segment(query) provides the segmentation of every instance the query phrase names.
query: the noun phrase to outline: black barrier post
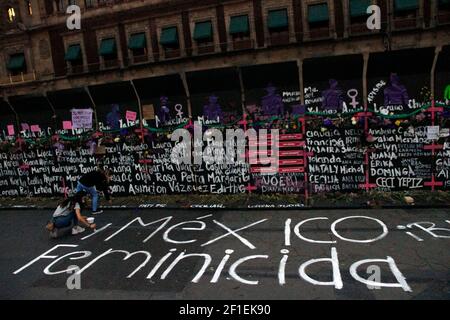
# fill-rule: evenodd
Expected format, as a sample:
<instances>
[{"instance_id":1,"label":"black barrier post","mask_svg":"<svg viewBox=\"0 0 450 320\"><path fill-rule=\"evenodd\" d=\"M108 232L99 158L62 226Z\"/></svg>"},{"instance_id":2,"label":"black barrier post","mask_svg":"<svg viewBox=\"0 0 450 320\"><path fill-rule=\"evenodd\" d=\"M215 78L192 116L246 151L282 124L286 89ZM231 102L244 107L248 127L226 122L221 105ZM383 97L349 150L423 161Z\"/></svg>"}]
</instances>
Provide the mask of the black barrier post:
<instances>
[{"instance_id":1,"label":"black barrier post","mask_svg":"<svg viewBox=\"0 0 450 320\"><path fill-rule=\"evenodd\" d=\"M246 111L245 110L245 105L246 101L244 85L243 81L242 72L240 67L237 67L238 74L241 94L241 104L243 115Z\"/></svg>"},{"instance_id":2,"label":"black barrier post","mask_svg":"<svg viewBox=\"0 0 450 320\"><path fill-rule=\"evenodd\" d=\"M133 80L130 80L130 83L133 89L137 99L138 103L139 113L139 117L140 127L141 133L140 131L141 139L142 143L144 143L144 139L143 124L142 107L141 100L137 91L134 84Z\"/></svg>"},{"instance_id":3,"label":"black barrier post","mask_svg":"<svg viewBox=\"0 0 450 320\"><path fill-rule=\"evenodd\" d=\"M20 123L19 118L17 113L9 101L8 97L6 96L4 96L3 99L8 105L13 112L14 112L15 116L16 123L19 133L20 131Z\"/></svg>"},{"instance_id":4,"label":"black barrier post","mask_svg":"<svg viewBox=\"0 0 450 320\"><path fill-rule=\"evenodd\" d=\"M48 104L52 110L53 112L52 119L54 120L55 132L56 133L57 128L57 124L56 113L55 109L53 105L49 99L45 90L43 93L43 96L46 100Z\"/></svg>"},{"instance_id":5,"label":"black barrier post","mask_svg":"<svg viewBox=\"0 0 450 320\"><path fill-rule=\"evenodd\" d=\"M190 121L192 121L192 110L190 94L189 88L187 83L186 74L185 72L180 72L179 74L181 78L185 92L187 100L188 112Z\"/></svg>"},{"instance_id":6,"label":"black barrier post","mask_svg":"<svg viewBox=\"0 0 450 320\"><path fill-rule=\"evenodd\" d=\"M430 80L431 97L432 101L435 101L435 88L436 70L437 62L439 58L439 56L442 50L442 46L439 46L435 48L435 54L433 63L430 75L431 81Z\"/></svg>"},{"instance_id":7,"label":"black barrier post","mask_svg":"<svg viewBox=\"0 0 450 320\"><path fill-rule=\"evenodd\" d=\"M95 102L91 95L89 88L86 86L85 85L84 89L88 95L93 107L95 120L95 129L98 130L98 123L97 110Z\"/></svg>"},{"instance_id":8,"label":"black barrier post","mask_svg":"<svg viewBox=\"0 0 450 320\"><path fill-rule=\"evenodd\" d=\"M301 59L297 59L297 64L299 77L299 81L300 99L302 105L306 104L305 103L304 94L304 87L303 68L303 60Z\"/></svg>"},{"instance_id":9,"label":"black barrier post","mask_svg":"<svg viewBox=\"0 0 450 320\"><path fill-rule=\"evenodd\" d=\"M368 104L368 85L367 80L368 66L370 57L370 53L368 52L364 52L363 55L363 74L362 78L363 88L363 95L364 111L367 112Z\"/></svg>"}]
</instances>

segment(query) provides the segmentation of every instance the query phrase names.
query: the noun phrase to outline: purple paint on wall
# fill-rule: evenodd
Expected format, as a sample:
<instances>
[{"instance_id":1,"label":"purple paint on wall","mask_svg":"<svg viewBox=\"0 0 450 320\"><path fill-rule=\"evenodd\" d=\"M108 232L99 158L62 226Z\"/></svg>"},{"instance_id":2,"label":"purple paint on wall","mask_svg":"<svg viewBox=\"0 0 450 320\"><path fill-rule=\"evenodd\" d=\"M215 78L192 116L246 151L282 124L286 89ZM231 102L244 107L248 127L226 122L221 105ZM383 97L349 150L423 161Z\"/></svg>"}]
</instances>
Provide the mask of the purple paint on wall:
<instances>
[{"instance_id":1,"label":"purple paint on wall","mask_svg":"<svg viewBox=\"0 0 450 320\"><path fill-rule=\"evenodd\" d=\"M218 97L213 94L213 95L210 96L208 100L208 104L203 107L203 116L208 120L219 120L219 122L221 122L223 118L223 114L222 109L219 103L218 102Z\"/></svg>"},{"instance_id":2,"label":"purple paint on wall","mask_svg":"<svg viewBox=\"0 0 450 320\"><path fill-rule=\"evenodd\" d=\"M338 87L338 83L335 79L331 79L330 78L329 83L330 88L322 92L322 97L323 99L322 104L322 108L325 110L338 110L342 109L343 103L344 102L343 98L343 94L342 90Z\"/></svg>"},{"instance_id":3,"label":"purple paint on wall","mask_svg":"<svg viewBox=\"0 0 450 320\"><path fill-rule=\"evenodd\" d=\"M161 123L164 124L170 120L170 110L168 106L169 99L165 96L161 96L160 99L160 103L161 105L158 117Z\"/></svg>"},{"instance_id":4,"label":"purple paint on wall","mask_svg":"<svg viewBox=\"0 0 450 320\"><path fill-rule=\"evenodd\" d=\"M405 86L401 84L398 75L393 73L390 77L390 85L384 91L384 102L385 106L390 105L400 105L407 106L409 101L409 96L407 90Z\"/></svg>"},{"instance_id":5,"label":"purple paint on wall","mask_svg":"<svg viewBox=\"0 0 450 320\"><path fill-rule=\"evenodd\" d=\"M300 105L293 105L292 108L292 115L304 115L306 111L306 106L304 105L298 104Z\"/></svg>"},{"instance_id":6,"label":"purple paint on wall","mask_svg":"<svg viewBox=\"0 0 450 320\"><path fill-rule=\"evenodd\" d=\"M277 89L277 88L270 83L269 83L267 87L266 86L267 95L262 98L262 102L261 102L264 115L268 115L272 116L277 115L283 115L284 113L284 104L280 95L276 93Z\"/></svg>"},{"instance_id":7,"label":"purple paint on wall","mask_svg":"<svg viewBox=\"0 0 450 320\"><path fill-rule=\"evenodd\" d=\"M111 111L107 114L106 118L106 122L108 126L112 129L119 129L120 127L120 121L121 117L120 114L119 105L117 104L112 104L111 107Z\"/></svg>"}]
</instances>

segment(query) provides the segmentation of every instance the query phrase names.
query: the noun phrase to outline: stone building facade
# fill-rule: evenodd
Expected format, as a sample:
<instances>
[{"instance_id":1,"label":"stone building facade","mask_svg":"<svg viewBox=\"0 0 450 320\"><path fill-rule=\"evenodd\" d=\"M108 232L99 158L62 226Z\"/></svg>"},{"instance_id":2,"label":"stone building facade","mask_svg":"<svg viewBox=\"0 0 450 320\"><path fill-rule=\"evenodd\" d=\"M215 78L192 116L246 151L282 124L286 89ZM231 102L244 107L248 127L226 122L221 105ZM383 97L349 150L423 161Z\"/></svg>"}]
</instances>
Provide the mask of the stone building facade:
<instances>
[{"instance_id":1,"label":"stone building facade","mask_svg":"<svg viewBox=\"0 0 450 320\"><path fill-rule=\"evenodd\" d=\"M248 192L304 194L305 199L312 193L370 190L450 189L450 4L448 0L107 0L5 0L1 2L0 37L0 156L6 160L0 164L0 195L54 195L74 188L79 175L103 163L115 172L113 192L120 195L175 193L239 193ZM279 171L269 178L264 174L270 170L261 163L204 167L192 166L174 167L171 161L172 133L177 128L193 128L193 120L215 128L255 128L280 130ZM67 6L75 4L81 9L81 29L71 31L67 26ZM372 31L367 26L370 5L374 11L380 10L380 28ZM105 146L105 153L96 154L96 146ZM53 156L75 153L75 158Z\"/></svg>"},{"instance_id":2,"label":"stone building facade","mask_svg":"<svg viewBox=\"0 0 450 320\"><path fill-rule=\"evenodd\" d=\"M371 1L357 0L206 0L202 1L180 0L19 0L6 0L1 2L0 37L0 92L4 98L36 92L61 90L91 85L214 68L296 61L301 65L303 59L317 57L378 52L401 49L429 47L437 47L450 43L450 7L447 0L376 0ZM377 4L381 7L382 30L370 31L365 27L367 16L357 12L365 4ZM81 9L81 30L68 30L65 23L70 14L64 13L69 4L77 4ZM114 53L101 53L102 42L106 39L113 39ZM79 47L79 57L72 61L65 59L71 44ZM131 38L140 34L141 43L137 49L130 49Z\"/></svg>"}]
</instances>

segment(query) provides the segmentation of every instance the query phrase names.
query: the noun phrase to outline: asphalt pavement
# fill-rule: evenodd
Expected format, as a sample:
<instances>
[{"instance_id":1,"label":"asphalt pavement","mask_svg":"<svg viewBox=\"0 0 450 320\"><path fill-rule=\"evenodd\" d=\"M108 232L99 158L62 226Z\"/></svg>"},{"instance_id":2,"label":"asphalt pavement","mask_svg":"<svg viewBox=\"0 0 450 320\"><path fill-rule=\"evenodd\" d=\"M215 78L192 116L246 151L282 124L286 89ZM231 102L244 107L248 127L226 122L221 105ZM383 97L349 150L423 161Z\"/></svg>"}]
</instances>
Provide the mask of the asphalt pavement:
<instances>
[{"instance_id":1,"label":"asphalt pavement","mask_svg":"<svg viewBox=\"0 0 450 320\"><path fill-rule=\"evenodd\" d=\"M450 299L450 209L411 209L362 210L265 210L257 211L140 209L136 210L108 210L96 216L97 230L56 240L49 238L45 226L51 214L50 210L26 210L2 211L0 251L0 299L142 299L237 300L356 299L382 300L387 299Z\"/></svg>"}]
</instances>

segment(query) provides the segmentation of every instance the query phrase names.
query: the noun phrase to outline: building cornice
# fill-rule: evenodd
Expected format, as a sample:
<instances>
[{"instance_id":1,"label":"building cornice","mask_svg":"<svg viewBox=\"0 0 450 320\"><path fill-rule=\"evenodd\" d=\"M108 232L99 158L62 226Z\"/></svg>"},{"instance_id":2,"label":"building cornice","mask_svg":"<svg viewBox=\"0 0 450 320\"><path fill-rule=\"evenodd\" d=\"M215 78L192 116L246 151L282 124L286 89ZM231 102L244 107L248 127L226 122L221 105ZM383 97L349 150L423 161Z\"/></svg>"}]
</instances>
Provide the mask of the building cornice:
<instances>
[{"instance_id":1,"label":"building cornice","mask_svg":"<svg viewBox=\"0 0 450 320\"><path fill-rule=\"evenodd\" d=\"M183 72L189 72L229 67L235 67L291 61L320 57L382 52L386 51L382 35L378 34L344 39L303 42L277 47L270 47L240 51L232 51L207 55L186 57L177 59L133 65L123 68L104 70L43 80L0 87L5 95L17 95L67 89L113 82L127 81L135 79L161 76ZM440 46L444 43L450 43L450 35L447 28L442 30L432 29L416 33L397 33L392 36L392 50L423 48Z\"/></svg>"}]
</instances>

